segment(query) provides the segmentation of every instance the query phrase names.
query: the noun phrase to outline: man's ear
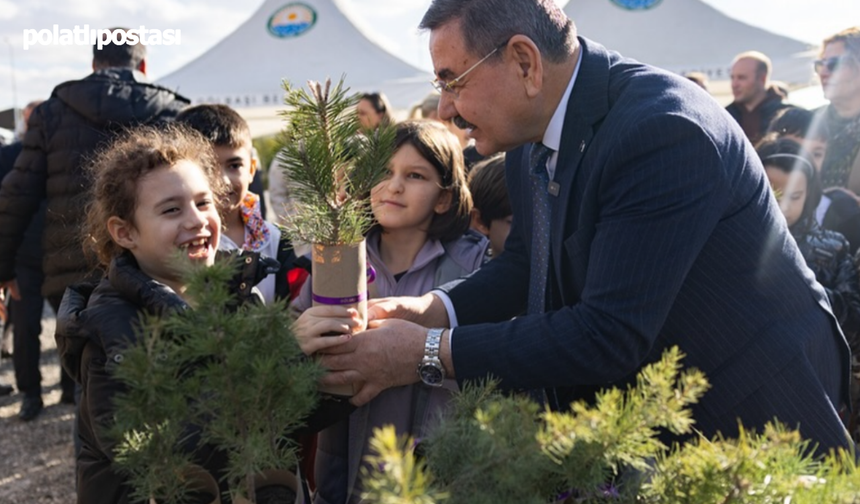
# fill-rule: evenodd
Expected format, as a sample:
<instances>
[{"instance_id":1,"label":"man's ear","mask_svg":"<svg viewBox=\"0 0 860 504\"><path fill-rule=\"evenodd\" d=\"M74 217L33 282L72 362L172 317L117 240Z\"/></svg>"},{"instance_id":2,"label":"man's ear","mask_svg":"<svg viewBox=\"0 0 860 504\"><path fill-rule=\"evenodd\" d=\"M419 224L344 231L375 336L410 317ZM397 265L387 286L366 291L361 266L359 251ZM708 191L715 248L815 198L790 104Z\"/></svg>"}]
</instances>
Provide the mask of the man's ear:
<instances>
[{"instance_id":1,"label":"man's ear","mask_svg":"<svg viewBox=\"0 0 860 504\"><path fill-rule=\"evenodd\" d=\"M134 227L126 221L116 216L111 216L107 222L107 228L110 235L114 242L126 249L133 250L137 246L136 237L136 233Z\"/></svg>"},{"instance_id":2,"label":"man's ear","mask_svg":"<svg viewBox=\"0 0 860 504\"><path fill-rule=\"evenodd\" d=\"M250 159L250 174L253 179L257 169L257 159L255 156L251 156Z\"/></svg>"},{"instance_id":3,"label":"man's ear","mask_svg":"<svg viewBox=\"0 0 860 504\"><path fill-rule=\"evenodd\" d=\"M528 37L524 35L514 35L508 43L508 50L518 67L521 75L522 82L529 97L533 97L538 95L542 88L543 72L544 71L540 51L533 41Z\"/></svg>"},{"instance_id":4,"label":"man's ear","mask_svg":"<svg viewBox=\"0 0 860 504\"><path fill-rule=\"evenodd\" d=\"M146 75L146 71L147 65L146 60L145 58L140 61L140 62L137 68L137 70Z\"/></svg>"},{"instance_id":5,"label":"man's ear","mask_svg":"<svg viewBox=\"0 0 860 504\"><path fill-rule=\"evenodd\" d=\"M479 209L473 207L470 213L470 227L475 230L479 232L485 236L489 237L490 229L482 222L481 218L481 214Z\"/></svg>"}]
</instances>

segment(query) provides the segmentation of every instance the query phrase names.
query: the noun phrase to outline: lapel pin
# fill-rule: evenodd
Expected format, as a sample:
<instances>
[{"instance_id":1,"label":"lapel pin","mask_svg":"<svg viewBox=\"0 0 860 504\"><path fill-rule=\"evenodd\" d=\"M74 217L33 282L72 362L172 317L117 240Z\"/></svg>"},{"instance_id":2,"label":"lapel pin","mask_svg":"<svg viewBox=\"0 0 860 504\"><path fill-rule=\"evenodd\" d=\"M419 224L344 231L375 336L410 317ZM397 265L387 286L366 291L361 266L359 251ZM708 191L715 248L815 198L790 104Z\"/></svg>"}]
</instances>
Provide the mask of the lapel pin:
<instances>
[{"instance_id":1,"label":"lapel pin","mask_svg":"<svg viewBox=\"0 0 860 504\"><path fill-rule=\"evenodd\" d=\"M548 183L547 187L547 191L550 195L554 196L558 196L560 191L560 185L556 182L552 181Z\"/></svg>"},{"instance_id":2,"label":"lapel pin","mask_svg":"<svg viewBox=\"0 0 860 504\"><path fill-rule=\"evenodd\" d=\"M583 140L580 145L580 152L584 152L585 146L586 144L584 140Z\"/></svg>"}]
</instances>

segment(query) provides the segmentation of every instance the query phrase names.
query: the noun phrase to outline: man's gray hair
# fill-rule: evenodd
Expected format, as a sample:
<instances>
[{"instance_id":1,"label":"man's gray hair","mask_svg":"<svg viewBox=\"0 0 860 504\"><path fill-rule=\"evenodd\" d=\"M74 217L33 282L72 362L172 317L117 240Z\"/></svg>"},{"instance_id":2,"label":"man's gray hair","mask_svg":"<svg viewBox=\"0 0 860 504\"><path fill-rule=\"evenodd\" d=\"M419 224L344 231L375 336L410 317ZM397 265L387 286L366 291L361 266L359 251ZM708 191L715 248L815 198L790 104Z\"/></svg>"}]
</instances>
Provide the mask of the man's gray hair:
<instances>
[{"instance_id":1,"label":"man's gray hair","mask_svg":"<svg viewBox=\"0 0 860 504\"><path fill-rule=\"evenodd\" d=\"M576 31L573 23L556 4L554 0L434 0L422 19L419 28L433 30L452 21L458 20L462 23L461 28L467 50L476 55L485 55L515 35L520 34L527 36L535 43L544 58L553 63L561 63L572 54Z\"/></svg>"}]
</instances>

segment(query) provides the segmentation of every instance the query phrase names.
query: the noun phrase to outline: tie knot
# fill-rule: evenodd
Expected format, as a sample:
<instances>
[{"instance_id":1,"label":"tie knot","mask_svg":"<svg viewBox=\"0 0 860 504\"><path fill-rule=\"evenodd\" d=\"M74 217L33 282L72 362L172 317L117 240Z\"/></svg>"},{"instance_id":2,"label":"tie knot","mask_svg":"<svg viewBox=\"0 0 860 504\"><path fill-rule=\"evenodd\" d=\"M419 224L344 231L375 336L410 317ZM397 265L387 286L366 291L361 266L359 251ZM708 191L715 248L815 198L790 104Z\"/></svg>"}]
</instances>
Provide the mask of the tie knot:
<instances>
[{"instance_id":1,"label":"tie knot","mask_svg":"<svg viewBox=\"0 0 860 504\"><path fill-rule=\"evenodd\" d=\"M554 151L550 148L541 143L534 143L530 155L530 159L532 172L538 174L546 170L546 163Z\"/></svg>"}]
</instances>

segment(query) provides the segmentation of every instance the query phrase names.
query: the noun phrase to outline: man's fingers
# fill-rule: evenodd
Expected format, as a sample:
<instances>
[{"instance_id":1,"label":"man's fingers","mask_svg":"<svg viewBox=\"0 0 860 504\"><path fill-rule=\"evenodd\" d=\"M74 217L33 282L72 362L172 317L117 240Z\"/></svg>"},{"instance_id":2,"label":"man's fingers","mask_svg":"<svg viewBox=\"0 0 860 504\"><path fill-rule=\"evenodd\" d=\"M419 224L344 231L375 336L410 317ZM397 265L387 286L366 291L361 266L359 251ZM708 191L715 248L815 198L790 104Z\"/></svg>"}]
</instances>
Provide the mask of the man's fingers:
<instances>
[{"instance_id":1,"label":"man's fingers","mask_svg":"<svg viewBox=\"0 0 860 504\"><path fill-rule=\"evenodd\" d=\"M354 406L361 406L369 402L379 394L383 390L373 384L368 383L355 384L360 387L356 394L349 400Z\"/></svg>"},{"instance_id":2,"label":"man's fingers","mask_svg":"<svg viewBox=\"0 0 860 504\"><path fill-rule=\"evenodd\" d=\"M382 298L368 301L367 315L368 321L379 319L386 319L395 316L399 305L396 298Z\"/></svg>"},{"instance_id":3,"label":"man's fingers","mask_svg":"<svg viewBox=\"0 0 860 504\"><path fill-rule=\"evenodd\" d=\"M349 335L349 337L341 343L336 345L331 345L325 349L325 351L320 353L321 359L327 358L326 356L337 354L348 354L353 353L356 349L358 344L354 335ZM332 337L324 336L317 339L338 338L338 336ZM327 362L323 362L324 367Z\"/></svg>"},{"instance_id":4,"label":"man's fingers","mask_svg":"<svg viewBox=\"0 0 860 504\"><path fill-rule=\"evenodd\" d=\"M350 340L352 336L349 332L338 336L323 336L314 338L302 346L303 352L309 355L332 347L342 345Z\"/></svg>"},{"instance_id":5,"label":"man's fingers","mask_svg":"<svg viewBox=\"0 0 860 504\"><path fill-rule=\"evenodd\" d=\"M362 378L361 374L355 370L343 370L339 371L333 371L325 374L319 381L321 385L328 386L340 386L353 384L360 381Z\"/></svg>"},{"instance_id":6,"label":"man's fingers","mask_svg":"<svg viewBox=\"0 0 860 504\"><path fill-rule=\"evenodd\" d=\"M11 298L19 302L21 299L20 293L17 282L17 278L6 282L0 283L0 289L4 288L8 288L8 293Z\"/></svg>"}]
</instances>

